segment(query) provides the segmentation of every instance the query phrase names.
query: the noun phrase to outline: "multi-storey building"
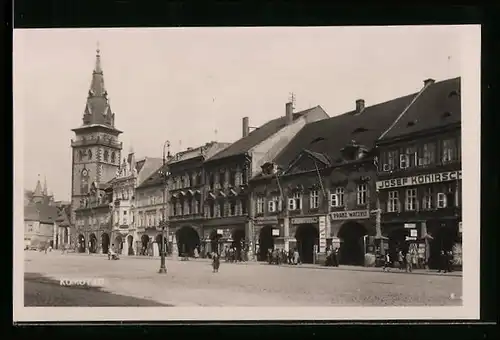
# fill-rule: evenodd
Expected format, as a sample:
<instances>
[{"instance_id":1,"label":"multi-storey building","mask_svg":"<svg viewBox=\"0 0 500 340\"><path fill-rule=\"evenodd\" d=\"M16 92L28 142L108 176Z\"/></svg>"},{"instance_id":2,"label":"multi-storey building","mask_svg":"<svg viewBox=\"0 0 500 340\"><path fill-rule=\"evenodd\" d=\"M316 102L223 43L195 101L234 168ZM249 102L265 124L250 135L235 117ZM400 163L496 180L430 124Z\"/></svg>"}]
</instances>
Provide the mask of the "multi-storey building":
<instances>
[{"instance_id":1,"label":"multi-storey building","mask_svg":"<svg viewBox=\"0 0 500 340\"><path fill-rule=\"evenodd\" d=\"M389 238L389 252L394 255L397 250L405 252L410 248L417 250L424 263L428 263L429 267L436 267L440 252L453 250L457 264L461 265L461 221L462 211L461 187L461 118L460 77L439 82L435 82L431 79L425 81L425 88L415 103L404 112L397 120L381 137L378 142L379 154L379 179L377 185L382 213L382 229L385 236Z\"/></svg>"},{"instance_id":2,"label":"multi-storey building","mask_svg":"<svg viewBox=\"0 0 500 340\"><path fill-rule=\"evenodd\" d=\"M71 141L72 153L72 168L71 221L77 230L75 234L75 244L79 244L80 251L85 251L90 244L92 251L96 251L100 248L108 250L111 231L111 224L106 222L109 218L110 207L107 203L106 189L110 189L108 183L114 176L120 165L122 143L118 141L118 137L121 133L115 126L115 115L111 110L108 98L108 94L105 88L99 50L97 50L95 65L83 115L83 124L79 127L72 130L76 134L76 139ZM102 241L96 236L96 232L103 236Z\"/></svg>"},{"instance_id":3,"label":"multi-storey building","mask_svg":"<svg viewBox=\"0 0 500 340\"><path fill-rule=\"evenodd\" d=\"M136 228L136 218L135 214L136 196L135 188L139 185L162 165L162 159L149 157L136 161L134 152L131 150L127 158L124 158L122 163L116 174L115 178L112 180L113 200L112 212L113 216L112 239L119 254L128 255L132 255L137 254L139 249Z\"/></svg>"},{"instance_id":4,"label":"multi-storey building","mask_svg":"<svg viewBox=\"0 0 500 340\"><path fill-rule=\"evenodd\" d=\"M286 103L286 115L272 120L249 133L249 122L248 117L243 118L243 134L242 138L204 162L206 194L204 198L204 208L203 239L211 241L207 243L207 251L217 250L219 246L232 245L239 249L243 246L242 241L252 249L250 242L253 238L249 214L250 191L248 189L248 180L259 173L262 165L275 157L303 127L312 122L328 118L328 116L322 108L318 106L300 112L294 113L292 103Z\"/></svg>"},{"instance_id":5,"label":"multi-storey building","mask_svg":"<svg viewBox=\"0 0 500 340\"><path fill-rule=\"evenodd\" d=\"M251 180L253 213L252 218L257 252L262 260L269 248L297 249L303 262L308 263L320 260L329 246L339 248L340 264L364 265L366 251L374 251L377 236L376 219L372 212L376 206L375 183L376 172L373 155L376 140L390 125L412 102L417 94L413 94L372 106L366 107L364 100L357 100L355 110L305 126L272 162L264 164L262 174Z\"/></svg>"},{"instance_id":6,"label":"multi-storey building","mask_svg":"<svg viewBox=\"0 0 500 340\"><path fill-rule=\"evenodd\" d=\"M168 162L168 169L170 176L168 182L168 199L169 229L175 236L179 254L193 255L195 247L204 256L205 254L206 244L210 239L203 239L203 226L205 217L203 207L205 199L203 162L230 145L230 143L210 142L202 146L195 148L189 148L186 150L178 153Z\"/></svg>"}]
</instances>

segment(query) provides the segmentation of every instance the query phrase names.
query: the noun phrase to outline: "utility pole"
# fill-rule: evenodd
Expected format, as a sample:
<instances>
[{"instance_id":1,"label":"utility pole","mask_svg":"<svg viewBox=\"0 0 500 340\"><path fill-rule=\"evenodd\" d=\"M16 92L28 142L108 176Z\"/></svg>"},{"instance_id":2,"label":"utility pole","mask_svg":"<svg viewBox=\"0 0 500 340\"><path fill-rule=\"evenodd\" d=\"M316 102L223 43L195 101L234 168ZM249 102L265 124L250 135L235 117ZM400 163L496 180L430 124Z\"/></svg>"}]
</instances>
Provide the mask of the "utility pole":
<instances>
[{"instance_id":1,"label":"utility pole","mask_svg":"<svg viewBox=\"0 0 500 340\"><path fill-rule=\"evenodd\" d=\"M163 181L163 209L162 231L161 250L160 248L161 255L161 259L160 268L158 273L162 274L166 274L167 270L165 262L166 253L165 234L165 228L167 228L167 236L169 233L168 228L168 224L167 217L168 219L167 210L166 193L168 182L168 178L169 174L166 168L166 161L165 148L170 146L168 139L163 146L163 151L162 158L163 162L162 167L160 171L160 175Z\"/></svg>"}]
</instances>

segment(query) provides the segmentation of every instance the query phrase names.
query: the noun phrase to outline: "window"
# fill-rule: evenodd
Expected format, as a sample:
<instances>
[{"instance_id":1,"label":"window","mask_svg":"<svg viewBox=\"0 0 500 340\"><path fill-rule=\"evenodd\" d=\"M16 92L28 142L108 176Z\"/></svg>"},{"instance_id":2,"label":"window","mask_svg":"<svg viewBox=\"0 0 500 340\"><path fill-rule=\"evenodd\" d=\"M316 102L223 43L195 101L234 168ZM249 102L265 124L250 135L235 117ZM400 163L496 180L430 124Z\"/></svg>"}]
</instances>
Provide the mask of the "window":
<instances>
[{"instance_id":1,"label":"window","mask_svg":"<svg viewBox=\"0 0 500 340\"><path fill-rule=\"evenodd\" d=\"M406 150L407 159L407 163L406 167L414 167L418 165L418 153L415 147L408 147Z\"/></svg>"},{"instance_id":2,"label":"window","mask_svg":"<svg viewBox=\"0 0 500 340\"><path fill-rule=\"evenodd\" d=\"M446 139L448 140L443 140L442 145L442 162L444 163L448 162L453 161L455 160L456 148L456 144L454 139Z\"/></svg>"},{"instance_id":3,"label":"window","mask_svg":"<svg viewBox=\"0 0 500 340\"><path fill-rule=\"evenodd\" d=\"M232 170L230 171L230 175L229 182L230 186L235 186L237 185L236 180L236 170Z\"/></svg>"},{"instance_id":4,"label":"window","mask_svg":"<svg viewBox=\"0 0 500 340\"><path fill-rule=\"evenodd\" d=\"M87 153L89 161L90 160L92 160L92 151L89 149Z\"/></svg>"},{"instance_id":5,"label":"window","mask_svg":"<svg viewBox=\"0 0 500 340\"><path fill-rule=\"evenodd\" d=\"M277 196L273 196L268 202L268 211L271 212L276 212L280 210L281 210L280 198Z\"/></svg>"},{"instance_id":6,"label":"window","mask_svg":"<svg viewBox=\"0 0 500 340\"><path fill-rule=\"evenodd\" d=\"M388 200L387 211L390 212L399 212L399 200L398 191L390 191L388 194Z\"/></svg>"},{"instance_id":7,"label":"window","mask_svg":"<svg viewBox=\"0 0 500 340\"><path fill-rule=\"evenodd\" d=\"M224 202L221 201L219 204L219 216L222 217L226 216L225 211Z\"/></svg>"},{"instance_id":8,"label":"window","mask_svg":"<svg viewBox=\"0 0 500 340\"><path fill-rule=\"evenodd\" d=\"M103 155L104 157L104 161L107 162L108 162L109 158L109 154L108 150L105 150Z\"/></svg>"},{"instance_id":9,"label":"window","mask_svg":"<svg viewBox=\"0 0 500 340\"><path fill-rule=\"evenodd\" d=\"M435 144L433 143L427 143L423 145L423 150L422 148L423 156L419 164L417 165L429 165L434 163L435 159Z\"/></svg>"},{"instance_id":10,"label":"window","mask_svg":"<svg viewBox=\"0 0 500 340\"><path fill-rule=\"evenodd\" d=\"M242 198L241 201L241 214L247 214L247 203L246 199Z\"/></svg>"},{"instance_id":11,"label":"window","mask_svg":"<svg viewBox=\"0 0 500 340\"><path fill-rule=\"evenodd\" d=\"M209 217L214 217L215 215L215 205L213 201L209 203Z\"/></svg>"},{"instance_id":12,"label":"window","mask_svg":"<svg viewBox=\"0 0 500 340\"><path fill-rule=\"evenodd\" d=\"M310 209L317 209L319 206L319 192L316 190L314 190L310 192Z\"/></svg>"},{"instance_id":13,"label":"window","mask_svg":"<svg viewBox=\"0 0 500 340\"><path fill-rule=\"evenodd\" d=\"M209 188L212 189L214 189L215 185L215 176L214 174L210 174L208 180L209 184Z\"/></svg>"},{"instance_id":14,"label":"window","mask_svg":"<svg viewBox=\"0 0 500 340\"><path fill-rule=\"evenodd\" d=\"M264 211L264 197L258 197L257 200L257 214L262 214Z\"/></svg>"},{"instance_id":15,"label":"window","mask_svg":"<svg viewBox=\"0 0 500 340\"><path fill-rule=\"evenodd\" d=\"M331 198L330 203L331 207L339 207L344 206L344 188L340 187L335 189L335 193L333 194L331 194Z\"/></svg>"},{"instance_id":16,"label":"window","mask_svg":"<svg viewBox=\"0 0 500 340\"><path fill-rule=\"evenodd\" d=\"M406 190L406 211L412 211L416 210L417 202L417 189L413 188Z\"/></svg>"},{"instance_id":17,"label":"window","mask_svg":"<svg viewBox=\"0 0 500 340\"><path fill-rule=\"evenodd\" d=\"M112 152L111 155L111 162L114 163L116 162L116 156L115 152Z\"/></svg>"},{"instance_id":18,"label":"window","mask_svg":"<svg viewBox=\"0 0 500 340\"><path fill-rule=\"evenodd\" d=\"M242 170L241 177L241 182L244 186L247 183L248 171L246 167L245 166Z\"/></svg>"},{"instance_id":19,"label":"window","mask_svg":"<svg viewBox=\"0 0 500 340\"><path fill-rule=\"evenodd\" d=\"M200 203L198 199L195 198L193 202L193 212L194 214L198 214L199 212L199 203Z\"/></svg>"},{"instance_id":20,"label":"window","mask_svg":"<svg viewBox=\"0 0 500 340\"><path fill-rule=\"evenodd\" d=\"M359 205L363 205L367 203L367 185L365 184L359 184L357 188L357 204Z\"/></svg>"},{"instance_id":21,"label":"window","mask_svg":"<svg viewBox=\"0 0 500 340\"><path fill-rule=\"evenodd\" d=\"M397 151L395 150L391 151L390 150L387 154L387 165L389 169L387 170L392 170L396 168Z\"/></svg>"},{"instance_id":22,"label":"window","mask_svg":"<svg viewBox=\"0 0 500 340\"><path fill-rule=\"evenodd\" d=\"M405 168L409 167L409 158L407 154L400 154L399 164L399 168L402 169L407 169Z\"/></svg>"},{"instance_id":23,"label":"window","mask_svg":"<svg viewBox=\"0 0 500 340\"><path fill-rule=\"evenodd\" d=\"M289 198L289 210L298 210L302 209L302 200L301 193L299 192L295 192L292 197L293 198Z\"/></svg>"},{"instance_id":24,"label":"window","mask_svg":"<svg viewBox=\"0 0 500 340\"><path fill-rule=\"evenodd\" d=\"M236 202L233 200L232 199L229 203L230 207L229 207L230 216L235 216L236 214Z\"/></svg>"},{"instance_id":25,"label":"window","mask_svg":"<svg viewBox=\"0 0 500 340\"><path fill-rule=\"evenodd\" d=\"M179 211L180 215L184 215L185 213L184 209L185 207L184 200L180 200L182 201L179 204Z\"/></svg>"},{"instance_id":26,"label":"window","mask_svg":"<svg viewBox=\"0 0 500 340\"><path fill-rule=\"evenodd\" d=\"M438 193L437 196L437 208L446 208L447 206L447 198L445 193Z\"/></svg>"},{"instance_id":27,"label":"window","mask_svg":"<svg viewBox=\"0 0 500 340\"><path fill-rule=\"evenodd\" d=\"M429 210L433 209L432 188L426 188L422 200L422 205L424 210Z\"/></svg>"},{"instance_id":28,"label":"window","mask_svg":"<svg viewBox=\"0 0 500 340\"><path fill-rule=\"evenodd\" d=\"M193 203L191 199L189 199L186 204L186 209L185 209L187 214L191 214L192 206Z\"/></svg>"}]
</instances>

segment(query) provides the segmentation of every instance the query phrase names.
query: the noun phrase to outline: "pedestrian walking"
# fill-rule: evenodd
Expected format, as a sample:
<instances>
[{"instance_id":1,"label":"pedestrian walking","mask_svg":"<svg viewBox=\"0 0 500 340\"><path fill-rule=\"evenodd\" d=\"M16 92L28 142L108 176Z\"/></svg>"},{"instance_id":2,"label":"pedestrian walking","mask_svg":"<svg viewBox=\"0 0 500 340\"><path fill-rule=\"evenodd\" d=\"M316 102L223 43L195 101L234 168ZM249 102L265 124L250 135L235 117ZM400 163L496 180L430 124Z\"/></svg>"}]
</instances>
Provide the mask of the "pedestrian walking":
<instances>
[{"instance_id":1,"label":"pedestrian walking","mask_svg":"<svg viewBox=\"0 0 500 340\"><path fill-rule=\"evenodd\" d=\"M300 261L300 258L299 253L296 247L294 250L294 265L298 265Z\"/></svg>"},{"instance_id":2,"label":"pedestrian walking","mask_svg":"<svg viewBox=\"0 0 500 340\"><path fill-rule=\"evenodd\" d=\"M452 272L453 262L453 254L451 250L450 249L447 253L447 270L448 272Z\"/></svg>"},{"instance_id":3,"label":"pedestrian walking","mask_svg":"<svg viewBox=\"0 0 500 340\"><path fill-rule=\"evenodd\" d=\"M403 270L404 260L404 258L401 250L399 250L398 253L398 266L399 270Z\"/></svg>"},{"instance_id":4,"label":"pedestrian walking","mask_svg":"<svg viewBox=\"0 0 500 340\"><path fill-rule=\"evenodd\" d=\"M215 252L213 252L212 256L212 260L213 272L216 273L218 272L220 265L220 260L219 255Z\"/></svg>"},{"instance_id":5,"label":"pedestrian walking","mask_svg":"<svg viewBox=\"0 0 500 340\"><path fill-rule=\"evenodd\" d=\"M412 272L412 257L410 251L407 251L406 255L405 256L406 272Z\"/></svg>"},{"instance_id":6,"label":"pedestrian walking","mask_svg":"<svg viewBox=\"0 0 500 340\"><path fill-rule=\"evenodd\" d=\"M386 253L384 257L384 260L383 271L389 271L390 269L390 257L389 253Z\"/></svg>"}]
</instances>

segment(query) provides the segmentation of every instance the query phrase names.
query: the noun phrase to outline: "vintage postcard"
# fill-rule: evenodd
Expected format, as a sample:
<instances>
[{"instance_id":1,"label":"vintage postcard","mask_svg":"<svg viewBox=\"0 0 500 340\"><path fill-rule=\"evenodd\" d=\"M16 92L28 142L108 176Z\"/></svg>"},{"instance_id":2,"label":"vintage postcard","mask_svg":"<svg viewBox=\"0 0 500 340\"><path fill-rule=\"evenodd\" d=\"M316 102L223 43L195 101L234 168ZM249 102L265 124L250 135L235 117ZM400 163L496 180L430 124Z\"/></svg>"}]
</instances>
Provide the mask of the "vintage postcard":
<instances>
[{"instance_id":1,"label":"vintage postcard","mask_svg":"<svg viewBox=\"0 0 500 340\"><path fill-rule=\"evenodd\" d=\"M117 29L15 29L13 62L15 174L14 249L14 321L284 320L479 319L480 26L458 26L300 27Z\"/></svg>"}]
</instances>

